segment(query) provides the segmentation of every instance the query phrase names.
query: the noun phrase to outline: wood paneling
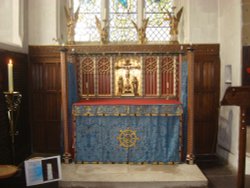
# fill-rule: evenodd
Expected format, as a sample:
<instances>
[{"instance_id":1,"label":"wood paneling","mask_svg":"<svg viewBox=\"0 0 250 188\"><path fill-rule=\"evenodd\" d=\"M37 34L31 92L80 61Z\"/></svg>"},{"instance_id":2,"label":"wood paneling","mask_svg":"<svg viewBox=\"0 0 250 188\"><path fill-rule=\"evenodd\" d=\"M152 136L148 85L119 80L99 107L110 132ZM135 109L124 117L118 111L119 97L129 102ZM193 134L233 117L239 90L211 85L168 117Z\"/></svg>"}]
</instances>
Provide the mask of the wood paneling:
<instances>
[{"instance_id":1,"label":"wood paneling","mask_svg":"<svg viewBox=\"0 0 250 188\"><path fill-rule=\"evenodd\" d=\"M195 84L194 93L194 111L195 115L194 119L195 133L195 150L196 154L211 154L215 153L216 146L217 140L218 118L219 101L220 81L220 71L219 50L201 50L200 48L199 53L195 53L195 70L194 75L195 79L194 84ZM199 49L199 45L194 48ZM219 48L216 45L215 48Z\"/></svg>"},{"instance_id":2,"label":"wood paneling","mask_svg":"<svg viewBox=\"0 0 250 188\"><path fill-rule=\"evenodd\" d=\"M32 80L31 88L30 92L31 98L30 112L32 121L33 145L34 152L60 152L60 99L60 46L30 46L29 50L30 62L30 80ZM218 119L220 72L219 49L219 45L215 44L204 45L193 45L195 56L195 74L194 72L195 94L194 100L195 106L195 118L194 122L195 134L195 150L196 154L213 154L215 150L217 134ZM84 46L67 46L70 52L73 48L78 52L110 52L114 51L131 52L135 51L144 52L175 51L173 50L179 51L182 47L179 45L105 45L101 46L88 45ZM187 49L188 45L182 45L183 49Z\"/></svg>"},{"instance_id":3,"label":"wood paneling","mask_svg":"<svg viewBox=\"0 0 250 188\"><path fill-rule=\"evenodd\" d=\"M8 90L8 85L7 64L10 57L13 61L14 69L13 67L14 83L14 90L18 91L22 94L22 98L20 108L20 114L17 120L17 129L19 133L15 138L15 147L16 155L15 159L16 163L19 163L25 159L30 153L30 129L28 116L28 76L27 78L28 72L28 58L27 54L18 53L2 50L0 50L0 164L11 163L12 159L10 139L9 132L9 124L7 116L7 109L5 100L3 92Z\"/></svg>"},{"instance_id":4,"label":"wood paneling","mask_svg":"<svg viewBox=\"0 0 250 188\"><path fill-rule=\"evenodd\" d=\"M33 150L34 152L55 153L60 153L60 136L61 134L60 129L61 123L60 108L60 91L61 88L60 83L60 56L59 49L53 52L48 50L48 48L41 48L44 50L41 52L33 52L31 47L29 57L30 59L29 64L30 72L29 76L32 81L30 86L30 107L32 138Z\"/></svg>"}]
</instances>

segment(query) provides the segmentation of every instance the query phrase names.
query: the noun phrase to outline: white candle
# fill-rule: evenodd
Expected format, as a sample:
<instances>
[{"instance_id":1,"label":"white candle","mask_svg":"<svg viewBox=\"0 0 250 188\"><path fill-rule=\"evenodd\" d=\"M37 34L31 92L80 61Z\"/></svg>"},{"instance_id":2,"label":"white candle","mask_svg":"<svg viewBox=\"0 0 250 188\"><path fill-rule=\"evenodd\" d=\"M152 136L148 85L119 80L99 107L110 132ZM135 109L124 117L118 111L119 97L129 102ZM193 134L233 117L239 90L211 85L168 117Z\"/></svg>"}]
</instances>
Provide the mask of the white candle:
<instances>
[{"instance_id":1,"label":"white candle","mask_svg":"<svg viewBox=\"0 0 250 188\"><path fill-rule=\"evenodd\" d=\"M14 88L13 85L13 68L12 59L10 59L8 65L8 82L9 92L12 93L13 93L14 89L12 88Z\"/></svg>"},{"instance_id":2,"label":"white candle","mask_svg":"<svg viewBox=\"0 0 250 188\"><path fill-rule=\"evenodd\" d=\"M102 19L105 20L106 20L107 15L106 8L103 9Z\"/></svg>"},{"instance_id":3,"label":"white candle","mask_svg":"<svg viewBox=\"0 0 250 188\"><path fill-rule=\"evenodd\" d=\"M72 8L72 0L68 0L68 4L69 8Z\"/></svg>"}]
</instances>

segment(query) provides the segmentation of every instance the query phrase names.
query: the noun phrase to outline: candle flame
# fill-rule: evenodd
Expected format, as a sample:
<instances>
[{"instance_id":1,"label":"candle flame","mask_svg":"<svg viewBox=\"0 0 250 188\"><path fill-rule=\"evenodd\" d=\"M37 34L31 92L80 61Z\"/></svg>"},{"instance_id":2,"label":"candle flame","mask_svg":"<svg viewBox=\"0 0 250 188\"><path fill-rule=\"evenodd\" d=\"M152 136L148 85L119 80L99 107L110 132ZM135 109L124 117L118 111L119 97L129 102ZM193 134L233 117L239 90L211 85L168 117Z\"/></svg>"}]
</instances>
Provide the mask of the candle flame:
<instances>
[{"instance_id":1,"label":"candle flame","mask_svg":"<svg viewBox=\"0 0 250 188\"><path fill-rule=\"evenodd\" d=\"M9 59L9 64L12 64L12 59Z\"/></svg>"}]
</instances>

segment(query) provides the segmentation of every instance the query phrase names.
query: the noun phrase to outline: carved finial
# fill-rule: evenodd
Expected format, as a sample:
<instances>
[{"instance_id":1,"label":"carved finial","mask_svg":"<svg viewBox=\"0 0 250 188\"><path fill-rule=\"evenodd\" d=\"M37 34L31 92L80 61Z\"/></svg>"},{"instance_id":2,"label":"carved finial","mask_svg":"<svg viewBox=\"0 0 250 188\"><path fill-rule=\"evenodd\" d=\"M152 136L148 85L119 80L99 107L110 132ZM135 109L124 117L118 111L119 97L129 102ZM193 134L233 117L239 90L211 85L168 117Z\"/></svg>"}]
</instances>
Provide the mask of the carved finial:
<instances>
[{"instance_id":1,"label":"carved finial","mask_svg":"<svg viewBox=\"0 0 250 188\"><path fill-rule=\"evenodd\" d=\"M139 28L135 22L133 20L131 21L135 28L137 32L138 38L138 40L139 44L143 44L147 41L146 32L147 27L149 19L148 17L147 19L143 19L142 22L142 26Z\"/></svg>"},{"instance_id":2,"label":"carved finial","mask_svg":"<svg viewBox=\"0 0 250 188\"><path fill-rule=\"evenodd\" d=\"M174 11L176 7L172 7L172 12L169 12L167 9L167 17L163 19L166 21L169 21L170 23L170 38L171 36L170 40L171 42L175 42L178 43L178 39L177 41L178 35L178 25L183 11L183 7L182 7L175 16Z\"/></svg>"},{"instance_id":3,"label":"carved finial","mask_svg":"<svg viewBox=\"0 0 250 188\"><path fill-rule=\"evenodd\" d=\"M64 7L65 11L65 13L67 21L67 44L70 45L75 44L74 38L75 34L75 27L78 20L79 11L80 9L80 5L79 5L76 11L77 12L74 12L72 7L68 8L69 7Z\"/></svg>"},{"instance_id":4,"label":"carved finial","mask_svg":"<svg viewBox=\"0 0 250 188\"><path fill-rule=\"evenodd\" d=\"M105 19L104 23L104 26L102 26L102 24L100 20L99 20L97 16L95 16L96 22L96 26L100 35L101 44L106 44L108 40L108 36L107 27L108 25Z\"/></svg>"}]
</instances>

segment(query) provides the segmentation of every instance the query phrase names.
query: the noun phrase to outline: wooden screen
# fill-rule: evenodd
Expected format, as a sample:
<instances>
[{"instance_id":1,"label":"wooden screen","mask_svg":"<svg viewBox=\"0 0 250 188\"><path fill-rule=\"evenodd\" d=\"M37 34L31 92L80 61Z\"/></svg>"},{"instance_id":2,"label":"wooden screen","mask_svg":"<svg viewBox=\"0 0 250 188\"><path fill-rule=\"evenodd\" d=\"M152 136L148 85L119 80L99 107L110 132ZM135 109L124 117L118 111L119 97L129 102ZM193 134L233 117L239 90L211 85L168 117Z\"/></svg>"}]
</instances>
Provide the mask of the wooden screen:
<instances>
[{"instance_id":1,"label":"wooden screen","mask_svg":"<svg viewBox=\"0 0 250 188\"><path fill-rule=\"evenodd\" d=\"M96 82L97 88L97 94L106 96L104 95L110 96L111 94L111 71L110 58L106 57L101 57L97 58L97 69L96 67L97 73L97 84Z\"/></svg>"},{"instance_id":2,"label":"wooden screen","mask_svg":"<svg viewBox=\"0 0 250 188\"><path fill-rule=\"evenodd\" d=\"M90 97L120 97L125 96L134 97L156 97L173 98L178 99L180 92L178 88L180 79L180 70L181 56L184 54L150 54L146 53L138 54L131 54L113 53L111 54L77 54L79 58L76 63L78 64L78 70L77 70L79 90L79 95L81 98Z\"/></svg>"}]
</instances>

